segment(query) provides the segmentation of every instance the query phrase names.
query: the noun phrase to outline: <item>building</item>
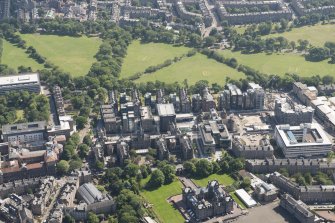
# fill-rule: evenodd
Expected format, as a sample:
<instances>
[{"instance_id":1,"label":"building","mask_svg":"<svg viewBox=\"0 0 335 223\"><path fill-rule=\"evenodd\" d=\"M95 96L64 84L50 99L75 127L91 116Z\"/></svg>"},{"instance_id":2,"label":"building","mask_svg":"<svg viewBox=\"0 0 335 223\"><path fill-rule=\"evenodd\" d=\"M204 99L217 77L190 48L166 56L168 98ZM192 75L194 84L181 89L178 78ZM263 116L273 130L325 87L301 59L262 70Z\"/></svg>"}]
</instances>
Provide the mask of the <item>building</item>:
<instances>
[{"instance_id":1,"label":"building","mask_svg":"<svg viewBox=\"0 0 335 223\"><path fill-rule=\"evenodd\" d=\"M194 151L192 145L192 143L189 137L185 135L181 137L180 138L180 145L182 154L182 158L185 160L192 159L194 158Z\"/></svg>"},{"instance_id":2,"label":"building","mask_svg":"<svg viewBox=\"0 0 335 223\"><path fill-rule=\"evenodd\" d=\"M296 105L288 103L287 99L286 98L283 98L275 100L275 108L274 110L275 118L278 124L282 124L299 125L302 123L312 123L314 115L314 110L311 106Z\"/></svg>"},{"instance_id":3,"label":"building","mask_svg":"<svg viewBox=\"0 0 335 223\"><path fill-rule=\"evenodd\" d=\"M273 184L270 184L263 182L260 184L256 185L254 190L254 194L257 199L257 200L265 202L271 202L275 200L277 198L278 190Z\"/></svg>"},{"instance_id":4,"label":"building","mask_svg":"<svg viewBox=\"0 0 335 223\"><path fill-rule=\"evenodd\" d=\"M42 91L41 90L40 78L38 73L27 73L29 74L25 74L6 76L0 76L0 95L3 95L11 91L27 91L31 93L35 93L38 94Z\"/></svg>"},{"instance_id":5,"label":"building","mask_svg":"<svg viewBox=\"0 0 335 223\"><path fill-rule=\"evenodd\" d=\"M316 99L318 95L318 90L313 86L307 86L307 85L300 82L297 82L293 83L293 91L301 102L305 105L309 106L311 101Z\"/></svg>"},{"instance_id":6,"label":"building","mask_svg":"<svg viewBox=\"0 0 335 223\"><path fill-rule=\"evenodd\" d=\"M243 189L239 189L235 191L236 196L240 198L243 203L249 208L253 207L257 205L257 202Z\"/></svg>"},{"instance_id":7,"label":"building","mask_svg":"<svg viewBox=\"0 0 335 223\"><path fill-rule=\"evenodd\" d=\"M160 160L169 160L170 156L170 152L168 148L167 143L165 139L166 138L161 137L156 140L157 152L159 161Z\"/></svg>"},{"instance_id":8,"label":"building","mask_svg":"<svg viewBox=\"0 0 335 223\"><path fill-rule=\"evenodd\" d=\"M103 194L91 183L85 183L78 188L77 194L78 198L82 200L86 203L85 208L86 215L88 212L92 211L96 214L109 214L115 211L115 203L112 197L108 195Z\"/></svg>"},{"instance_id":9,"label":"building","mask_svg":"<svg viewBox=\"0 0 335 223\"><path fill-rule=\"evenodd\" d=\"M43 180L39 188L37 193L34 196L34 198L31 203L31 210L34 215L42 215L44 212L47 205L48 207L49 200L54 193L55 188L56 184L56 181L54 177L50 177Z\"/></svg>"},{"instance_id":10,"label":"building","mask_svg":"<svg viewBox=\"0 0 335 223\"><path fill-rule=\"evenodd\" d=\"M33 216L31 212L28 208L28 204L23 200L23 198L15 194L10 194L9 197L3 200L0 205L0 216L6 220L6 222L19 223L23 223L21 222L28 223L33 223L34 221Z\"/></svg>"},{"instance_id":11,"label":"building","mask_svg":"<svg viewBox=\"0 0 335 223\"><path fill-rule=\"evenodd\" d=\"M327 173L335 171L335 162L328 163L326 159L278 159L272 158L274 159L269 159L261 160L257 159L253 160L253 159L246 160L246 169L251 172L259 174L263 174L270 173L277 171L281 169L286 169L289 174L302 173L308 173L315 174L319 171Z\"/></svg>"},{"instance_id":12,"label":"building","mask_svg":"<svg viewBox=\"0 0 335 223\"><path fill-rule=\"evenodd\" d=\"M160 132L165 132L169 131L170 127L170 124L176 124L176 115L173 104L157 104L157 110L159 117L160 128Z\"/></svg>"},{"instance_id":13,"label":"building","mask_svg":"<svg viewBox=\"0 0 335 223\"><path fill-rule=\"evenodd\" d=\"M40 121L38 122L34 122L15 124L3 125L2 128L2 140L5 142L18 142L22 143L36 141L41 141L45 140L47 136L46 131L46 122L44 121Z\"/></svg>"},{"instance_id":14,"label":"building","mask_svg":"<svg viewBox=\"0 0 335 223\"><path fill-rule=\"evenodd\" d=\"M202 105L202 111L205 112L210 112L211 109L215 109L216 107L216 105L213 97L210 93L207 87L203 90Z\"/></svg>"},{"instance_id":15,"label":"building","mask_svg":"<svg viewBox=\"0 0 335 223\"><path fill-rule=\"evenodd\" d=\"M304 223L314 223L315 221L315 216L309 209L307 205L300 200L296 200L291 196L288 194L284 194L281 199L280 204L281 207L283 208L296 218L299 222Z\"/></svg>"},{"instance_id":16,"label":"building","mask_svg":"<svg viewBox=\"0 0 335 223\"><path fill-rule=\"evenodd\" d=\"M310 157L317 156L326 156L332 149L332 144L326 134L322 129L319 124L315 123L306 123L298 126L282 125L276 125L274 137L276 139L278 147L281 149L286 158Z\"/></svg>"},{"instance_id":17,"label":"building","mask_svg":"<svg viewBox=\"0 0 335 223\"><path fill-rule=\"evenodd\" d=\"M203 123L199 125L199 130L201 138L202 146L202 147L205 151L204 152L209 154L210 153L214 153L216 148L223 148L230 149L232 140L227 128L224 124L219 124L215 121L210 121L207 123Z\"/></svg>"},{"instance_id":18,"label":"building","mask_svg":"<svg viewBox=\"0 0 335 223\"><path fill-rule=\"evenodd\" d=\"M180 89L180 94L179 94L181 109L181 113L190 113L191 111L191 102L188 96L187 90L185 89Z\"/></svg>"},{"instance_id":19,"label":"building","mask_svg":"<svg viewBox=\"0 0 335 223\"><path fill-rule=\"evenodd\" d=\"M219 101L219 110L255 110L263 110L264 108L265 92L261 86L257 84L253 83L249 83L248 88L246 92L242 92L236 85L231 84L227 84L226 86L226 90L225 90L221 92L220 91L218 103Z\"/></svg>"},{"instance_id":20,"label":"building","mask_svg":"<svg viewBox=\"0 0 335 223\"><path fill-rule=\"evenodd\" d=\"M316 204L314 203L323 204L335 203L335 185L318 185L300 186L286 177L277 172L271 174L269 178L271 182L283 192L288 193L296 199L299 199L305 203L310 204Z\"/></svg>"},{"instance_id":21,"label":"building","mask_svg":"<svg viewBox=\"0 0 335 223\"><path fill-rule=\"evenodd\" d=\"M209 182L206 188L201 188L193 189L189 187L184 188L182 192L182 197L183 201L188 209L191 209L195 216L195 218L200 220L200 221L217 216L221 216L229 213L233 210L233 206L234 202L230 195L224 191L222 187L220 187L218 181L214 180Z\"/></svg>"},{"instance_id":22,"label":"building","mask_svg":"<svg viewBox=\"0 0 335 223\"><path fill-rule=\"evenodd\" d=\"M129 145L125 142L121 141L123 142L118 143L117 146L117 151L116 149L117 154L117 158L120 165L123 165L125 160L130 158L129 149Z\"/></svg>"},{"instance_id":23,"label":"building","mask_svg":"<svg viewBox=\"0 0 335 223\"><path fill-rule=\"evenodd\" d=\"M232 151L236 157L242 157L246 159L261 159L272 158L274 154L274 150L270 142L267 138L263 138L256 144L252 143L249 144L250 140L246 141L248 136L241 137L235 136L232 142Z\"/></svg>"},{"instance_id":24,"label":"building","mask_svg":"<svg viewBox=\"0 0 335 223\"><path fill-rule=\"evenodd\" d=\"M220 20L225 20L231 25L237 25L255 23L266 22L268 21L277 22L283 19L292 20L292 11L286 5L279 1L223 1L221 0L216 2L215 8L217 13ZM232 8L238 10L242 8L244 9L253 8L264 8L264 7L268 8L268 11L260 10L260 12L235 13L231 12Z\"/></svg>"},{"instance_id":25,"label":"building","mask_svg":"<svg viewBox=\"0 0 335 223\"><path fill-rule=\"evenodd\" d=\"M66 114L64 108L64 101L62 95L61 88L57 85L53 87L53 97L55 104L56 108L57 116L65 116Z\"/></svg>"},{"instance_id":26,"label":"building","mask_svg":"<svg viewBox=\"0 0 335 223\"><path fill-rule=\"evenodd\" d=\"M144 132L152 132L156 130L155 127L156 127L155 124L154 118L152 114L151 109L149 106L144 106L140 108L141 114L141 120L142 128Z\"/></svg>"},{"instance_id":27,"label":"building","mask_svg":"<svg viewBox=\"0 0 335 223\"><path fill-rule=\"evenodd\" d=\"M201 112L202 104L202 98L200 94L195 94L193 95L192 96L192 110L194 113L198 113Z\"/></svg>"},{"instance_id":28,"label":"building","mask_svg":"<svg viewBox=\"0 0 335 223\"><path fill-rule=\"evenodd\" d=\"M115 110L113 106L110 104L108 105L101 105L100 108L100 112L104 128L107 134L113 134L118 133L121 129L121 122L120 118L116 116Z\"/></svg>"},{"instance_id":29,"label":"building","mask_svg":"<svg viewBox=\"0 0 335 223\"><path fill-rule=\"evenodd\" d=\"M0 20L5 19L9 19L10 17L10 0L0 0Z\"/></svg>"}]
</instances>

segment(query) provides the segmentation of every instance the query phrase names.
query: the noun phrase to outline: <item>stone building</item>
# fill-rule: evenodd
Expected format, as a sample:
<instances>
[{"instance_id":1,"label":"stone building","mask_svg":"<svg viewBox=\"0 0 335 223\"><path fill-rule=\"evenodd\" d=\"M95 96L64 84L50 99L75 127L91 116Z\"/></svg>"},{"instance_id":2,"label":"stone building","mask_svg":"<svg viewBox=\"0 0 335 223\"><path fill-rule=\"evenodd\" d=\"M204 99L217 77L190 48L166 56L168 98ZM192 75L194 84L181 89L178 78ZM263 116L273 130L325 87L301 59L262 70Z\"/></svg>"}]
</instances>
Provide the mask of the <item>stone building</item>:
<instances>
[{"instance_id":1,"label":"stone building","mask_svg":"<svg viewBox=\"0 0 335 223\"><path fill-rule=\"evenodd\" d=\"M49 200L54 193L55 188L56 184L56 181L54 177L50 177L45 179L44 179L41 184L38 191L35 195L34 198L31 203L31 210L34 215L42 215L44 212L46 207L48 206Z\"/></svg>"},{"instance_id":2,"label":"stone building","mask_svg":"<svg viewBox=\"0 0 335 223\"><path fill-rule=\"evenodd\" d=\"M294 105L293 103L289 103L286 98L283 98L275 100L275 108L274 110L275 118L278 124L282 124L299 125L302 123L312 123L314 115L314 110L312 107L308 106L307 107L302 105Z\"/></svg>"},{"instance_id":3,"label":"stone building","mask_svg":"<svg viewBox=\"0 0 335 223\"><path fill-rule=\"evenodd\" d=\"M213 97L210 93L208 89L209 88L205 88L203 91L202 104L202 112L210 112L211 109L216 108L216 105Z\"/></svg>"},{"instance_id":4,"label":"stone building","mask_svg":"<svg viewBox=\"0 0 335 223\"><path fill-rule=\"evenodd\" d=\"M269 178L271 182L283 192L288 193L294 197L295 199L299 199L304 202L308 204L312 204L319 203L317 204L330 203L334 203L335 201L335 185L318 185L300 186L294 182L277 172L271 174Z\"/></svg>"},{"instance_id":5,"label":"stone building","mask_svg":"<svg viewBox=\"0 0 335 223\"><path fill-rule=\"evenodd\" d=\"M189 137L185 135L180 137L180 145L182 154L182 158L185 160L186 160L194 158L194 151L192 145L192 143Z\"/></svg>"},{"instance_id":6,"label":"stone building","mask_svg":"<svg viewBox=\"0 0 335 223\"><path fill-rule=\"evenodd\" d=\"M290 174L294 174L299 172L304 173L311 172L309 173L315 174L319 171L327 173L335 171L335 162L328 163L326 159L270 159L260 160L255 159L255 160L250 159L246 161L246 169L251 172L259 174L263 174L270 173L277 171L281 169L286 169Z\"/></svg>"},{"instance_id":7,"label":"stone building","mask_svg":"<svg viewBox=\"0 0 335 223\"><path fill-rule=\"evenodd\" d=\"M182 198L187 208L192 210L195 216L195 218L200 220L200 221L217 216L221 216L229 213L233 210L233 206L234 202L230 195L224 191L222 187L220 187L218 181L214 180L209 182L206 188L201 188L193 189L189 187L184 188L182 192Z\"/></svg>"},{"instance_id":8,"label":"stone building","mask_svg":"<svg viewBox=\"0 0 335 223\"><path fill-rule=\"evenodd\" d=\"M281 199L280 204L281 208L282 207L297 219L299 222L304 223L314 223L315 221L315 216L309 209L307 205L300 200L296 200L291 196L288 194L284 194Z\"/></svg>"},{"instance_id":9,"label":"stone building","mask_svg":"<svg viewBox=\"0 0 335 223\"><path fill-rule=\"evenodd\" d=\"M242 157L246 159L261 159L272 158L274 155L274 150L268 139L264 138L260 140L258 145L249 145L240 137L235 137L232 141L232 151L236 157Z\"/></svg>"}]
</instances>

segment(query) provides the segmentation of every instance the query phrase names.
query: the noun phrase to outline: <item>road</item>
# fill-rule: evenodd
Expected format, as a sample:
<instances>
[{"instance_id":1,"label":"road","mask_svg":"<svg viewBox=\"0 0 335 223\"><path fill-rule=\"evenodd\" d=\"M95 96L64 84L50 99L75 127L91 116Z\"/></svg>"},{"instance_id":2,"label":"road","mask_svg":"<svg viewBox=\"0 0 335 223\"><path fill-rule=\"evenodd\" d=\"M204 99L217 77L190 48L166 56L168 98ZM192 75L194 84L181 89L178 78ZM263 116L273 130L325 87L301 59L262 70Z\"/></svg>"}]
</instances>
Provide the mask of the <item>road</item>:
<instances>
[{"instance_id":1,"label":"road","mask_svg":"<svg viewBox=\"0 0 335 223\"><path fill-rule=\"evenodd\" d=\"M215 29L221 30L222 28L223 27L219 26L218 20L214 13L215 7L209 3L209 0L204 0L204 2L206 6L210 13L211 18L212 16L213 21L211 26L206 28L205 27L203 31L202 29L202 36L204 37L208 37L210 33L213 30L211 29L217 28Z\"/></svg>"},{"instance_id":2,"label":"road","mask_svg":"<svg viewBox=\"0 0 335 223\"><path fill-rule=\"evenodd\" d=\"M58 184L55 192L54 193L53 197L52 195L52 200L49 205L49 206L45 208L44 213L42 217L42 221L41 222L47 221L47 220L49 217L51 211L54 207L55 203L57 200L61 190L63 188L64 184L64 180L60 179L59 181L58 179Z\"/></svg>"}]
</instances>

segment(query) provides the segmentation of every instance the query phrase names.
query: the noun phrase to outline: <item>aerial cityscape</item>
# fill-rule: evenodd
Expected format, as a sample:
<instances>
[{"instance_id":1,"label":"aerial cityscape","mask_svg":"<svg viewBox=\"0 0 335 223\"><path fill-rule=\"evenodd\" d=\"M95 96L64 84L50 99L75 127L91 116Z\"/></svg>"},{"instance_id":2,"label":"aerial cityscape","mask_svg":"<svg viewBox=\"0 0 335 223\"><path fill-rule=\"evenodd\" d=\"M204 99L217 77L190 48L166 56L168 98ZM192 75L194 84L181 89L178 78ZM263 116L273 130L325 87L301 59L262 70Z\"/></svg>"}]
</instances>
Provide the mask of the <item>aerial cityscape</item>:
<instances>
[{"instance_id":1,"label":"aerial cityscape","mask_svg":"<svg viewBox=\"0 0 335 223\"><path fill-rule=\"evenodd\" d=\"M0 0L0 222L9 223L186 223L268 223L335 223L335 0Z\"/></svg>"}]
</instances>

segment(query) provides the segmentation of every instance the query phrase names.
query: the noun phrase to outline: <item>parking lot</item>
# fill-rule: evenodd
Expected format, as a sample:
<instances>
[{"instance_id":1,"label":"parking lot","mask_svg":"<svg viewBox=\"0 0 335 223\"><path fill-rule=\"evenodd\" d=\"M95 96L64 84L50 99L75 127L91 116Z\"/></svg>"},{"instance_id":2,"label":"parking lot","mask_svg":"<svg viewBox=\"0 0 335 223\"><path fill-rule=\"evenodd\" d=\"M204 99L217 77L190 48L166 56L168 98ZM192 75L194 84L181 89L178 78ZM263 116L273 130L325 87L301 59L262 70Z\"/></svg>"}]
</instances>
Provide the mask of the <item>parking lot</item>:
<instances>
[{"instance_id":1,"label":"parking lot","mask_svg":"<svg viewBox=\"0 0 335 223\"><path fill-rule=\"evenodd\" d=\"M249 214L240 217L233 222L240 223L257 223L261 222L282 223L288 222L286 223L298 223L298 221L285 210L279 206L279 201L278 201L271 203L261 206L249 209L248 208Z\"/></svg>"}]
</instances>

